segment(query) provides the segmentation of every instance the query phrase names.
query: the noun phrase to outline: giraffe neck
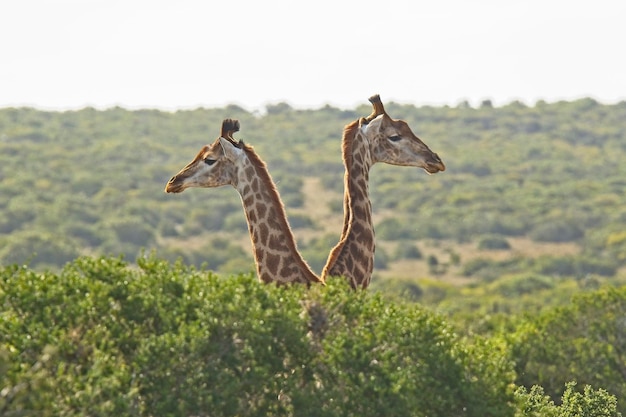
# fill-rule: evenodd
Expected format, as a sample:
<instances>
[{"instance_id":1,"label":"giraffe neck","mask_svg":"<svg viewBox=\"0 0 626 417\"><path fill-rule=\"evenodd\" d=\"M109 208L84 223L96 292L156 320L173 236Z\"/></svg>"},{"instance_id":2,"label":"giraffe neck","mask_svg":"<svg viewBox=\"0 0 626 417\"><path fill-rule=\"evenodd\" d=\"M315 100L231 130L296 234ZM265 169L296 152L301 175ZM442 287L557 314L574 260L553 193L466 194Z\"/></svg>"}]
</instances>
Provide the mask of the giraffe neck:
<instances>
[{"instance_id":1,"label":"giraffe neck","mask_svg":"<svg viewBox=\"0 0 626 417\"><path fill-rule=\"evenodd\" d=\"M343 158L345 167L344 188L344 225L340 241L331 252L322 274L323 280L327 275L338 276L343 276L348 279L353 288L366 288L369 284L373 268L375 245L371 203L369 197L369 171L373 163L369 143L364 135L362 135L356 122L345 129L343 140Z\"/></svg>"},{"instance_id":2,"label":"giraffe neck","mask_svg":"<svg viewBox=\"0 0 626 417\"><path fill-rule=\"evenodd\" d=\"M246 149L246 154L249 158L244 158L244 165L238 169L238 180L234 186L240 194L249 229L258 277L263 282L291 283L296 282L304 283L323 282L320 278L313 273L298 251L294 237L287 220L284 206L264 162L250 149Z\"/></svg>"}]
</instances>

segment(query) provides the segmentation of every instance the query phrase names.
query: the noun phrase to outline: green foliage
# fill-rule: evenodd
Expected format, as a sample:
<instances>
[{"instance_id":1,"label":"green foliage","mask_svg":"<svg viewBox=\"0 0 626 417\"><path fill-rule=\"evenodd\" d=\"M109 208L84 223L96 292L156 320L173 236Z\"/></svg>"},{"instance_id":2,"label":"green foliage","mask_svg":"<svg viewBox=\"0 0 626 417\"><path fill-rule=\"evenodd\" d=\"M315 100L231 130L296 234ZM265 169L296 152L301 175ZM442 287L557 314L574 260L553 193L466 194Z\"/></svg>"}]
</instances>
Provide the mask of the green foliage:
<instances>
[{"instance_id":1,"label":"green foliage","mask_svg":"<svg viewBox=\"0 0 626 417\"><path fill-rule=\"evenodd\" d=\"M402 222L396 218L389 218L380 222L376 227L376 237L385 240L413 239L416 237L416 233L412 231L410 227L407 227L405 222L403 220Z\"/></svg>"},{"instance_id":2,"label":"green foliage","mask_svg":"<svg viewBox=\"0 0 626 417\"><path fill-rule=\"evenodd\" d=\"M167 195L162 190L169 177L191 159L202 145L215 139L224 116L242 120L242 138L256 147L276 181L293 226L306 237L300 247L313 269L320 272L341 231L325 227L341 220L343 187L340 139L343 125L371 112L368 104L349 111L331 107L302 111L281 103L270 105L264 115L252 114L237 106L172 112L121 109L48 112L28 108L0 110L0 307L0 414L77 415L470 415L615 415L615 408L624 413L623 289L610 290L624 281L626 154L626 104L605 105L586 99L571 102L472 106L465 103L454 108L385 104L391 116L404 119L444 159L447 171L430 177L420 170L376 164L370 179L378 246L375 268L392 267L395 260L414 261L429 270L434 279L375 279L368 294L351 293L340 279L309 290L258 285L240 201L232 187ZM546 251L532 257L517 254L517 238L579 247L575 255ZM511 241L513 249L488 258L468 257L462 249L440 250L455 243L477 242L479 249L504 248ZM319 196L319 208L332 213L305 212L316 209L318 195L303 195L306 177L329 195ZM581 394L565 383L575 380L586 388ZM531 391L519 391L513 404L513 382ZM141 254L153 248L165 261ZM78 257L87 254L114 254L103 258ZM209 270L236 275L221 279ZM525 412L519 401L534 405ZM423 255L419 248L438 248Z\"/></svg>"},{"instance_id":3,"label":"green foliage","mask_svg":"<svg viewBox=\"0 0 626 417\"><path fill-rule=\"evenodd\" d=\"M612 276L616 273L617 265L609 260L600 260L592 258L565 256L567 257L554 257L544 256L537 259L534 263L534 269L538 272L543 274L575 276L583 276L587 274L595 274L605 276Z\"/></svg>"},{"instance_id":4,"label":"green foliage","mask_svg":"<svg viewBox=\"0 0 626 417\"><path fill-rule=\"evenodd\" d=\"M239 246L234 244L224 237L215 237L205 244L195 248L188 247L184 248L174 248L158 251L158 254L165 259L174 262L181 259L186 265L193 266L200 269L206 267L214 271L227 272L233 272L232 267L236 265L240 265L239 271L244 271L248 272L254 270L254 262L251 254L247 253Z\"/></svg>"},{"instance_id":5,"label":"green foliage","mask_svg":"<svg viewBox=\"0 0 626 417\"><path fill-rule=\"evenodd\" d=\"M289 216L288 220L292 229L312 228L316 226L312 219L308 216L303 214L294 213Z\"/></svg>"},{"instance_id":6,"label":"green foliage","mask_svg":"<svg viewBox=\"0 0 626 417\"><path fill-rule=\"evenodd\" d=\"M312 239L311 241L301 247L301 252L303 256L314 271L321 271L326 263L330 249L338 243L339 238L339 234L328 234L320 237Z\"/></svg>"},{"instance_id":7,"label":"green foliage","mask_svg":"<svg viewBox=\"0 0 626 417\"><path fill-rule=\"evenodd\" d=\"M581 238L584 234L583 230L578 225L565 221L550 221L550 222L539 224L531 231L530 236L534 240L542 242L567 242L576 240Z\"/></svg>"},{"instance_id":8,"label":"green foliage","mask_svg":"<svg viewBox=\"0 0 626 417\"><path fill-rule=\"evenodd\" d=\"M528 391L523 387L519 387L515 393L516 402L518 406L517 417L621 417L621 413L617 411L617 405L616 398L605 391L601 389L595 390L589 386L585 386L583 394L574 390L576 383L570 382L566 384L566 388L561 400L561 404L557 406L549 397L544 395L543 389L539 386L535 385Z\"/></svg>"},{"instance_id":9,"label":"green foliage","mask_svg":"<svg viewBox=\"0 0 626 417\"><path fill-rule=\"evenodd\" d=\"M393 297L397 297L404 300L408 300L414 302L420 302L424 296L425 292L422 286L413 281L394 279L384 283L385 295ZM377 288L381 285L377 285L376 280L372 286L373 290Z\"/></svg>"},{"instance_id":10,"label":"green foliage","mask_svg":"<svg viewBox=\"0 0 626 417\"><path fill-rule=\"evenodd\" d=\"M546 312L536 317L530 317L521 323L517 331L511 335L512 357L515 361L519 384L529 387L536 384L541 385L553 399L563 394L562 386L568 381L574 380L581 384L600 386L618 397L618 410L623 413L626 411L626 387L623 382L626 371L626 319L626 286L619 289L610 288L602 289L596 292L577 296L571 305Z\"/></svg>"},{"instance_id":11,"label":"green foliage","mask_svg":"<svg viewBox=\"0 0 626 417\"><path fill-rule=\"evenodd\" d=\"M547 276L531 274L519 274L496 281L493 286L494 290L507 297L517 297L521 295L555 288L554 280Z\"/></svg>"},{"instance_id":12,"label":"green foliage","mask_svg":"<svg viewBox=\"0 0 626 417\"><path fill-rule=\"evenodd\" d=\"M252 274L221 278L213 274L147 256L138 259L136 268L117 258L78 258L58 273L37 273L26 267L11 266L0 270L0 352L1 412L6 415L33 412L39 415L260 415L416 415L512 416L512 368L503 343L485 340L470 343L457 337L442 317L414 305L389 302L379 295L351 291L345 281L337 278L324 287L260 285Z\"/></svg>"},{"instance_id":13,"label":"green foliage","mask_svg":"<svg viewBox=\"0 0 626 417\"><path fill-rule=\"evenodd\" d=\"M366 104L350 111L327 106L316 110L297 110L284 103L268 104L265 115L254 115L235 105L219 108L168 112L114 108L103 111L87 108L78 111L48 112L25 108L0 110L0 193L5 197L0 203L0 232L11 241L26 231L40 236L40 241L56 235L76 253L123 253L134 258L141 248L168 251L195 235L209 241L214 232L230 233L235 240L247 232L239 201L233 189L188 191L178 196L162 193L165 182L205 144L216 137L223 117L238 117L242 123L241 137L256 148L267 163L288 208L304 208L303 180L310 176L320 181L336 216L340 217L343 169L339 150L342 126L371 111ZM490 105L433 108L387 103L389 113L404 119L444 160L448 168L442 175L426 176L420 170L376 164L370 179L374 210L393 210L393 216L384 215L377 225L377 238L382 241L405 239L453 239L460 242L474 241L478 235L491 235L495 237L526 236L541 242L576 242L585 254L609 257L609 262L624 264L623 246L624 192L626 137L622 126L626 113L624 104L606 105L584 99L570 102L540 103L531 107L515 103L501 107ZM318 216L309 219L293 218L304 229L323 230ZM60 267L67 261L65 248L50 248L58 253L45 265ZM34 254L27 250L16 258L0 257L0 263L27 262ZM318 248L313 258L323 258L330 248Z\"/></svg>"},{"instance_id":14,"label":"green foliage","mask_svg":"<svg viewBox=\"0 0 626 417\"><path fill-rule=\"evenodd\" d=\"M507 239L500 236L486 236L481 238L478 242L478 249L495 250L507 250L512 249Z\"/></svg>"},{"instance_id":15,"label":"green foliage","mask_svg":"<svg viewBox=\"0 0 626 417\"><path fill-rule=\"evenodd\" d=\"M422 259L423 255L419 248L415 244L405 241L399 243L396 250L394 255L396 259Z\"/></svg>"},{"instance_id":16,"label":"green foliage","mask_svg":"<svg viewBox=\"0 0 626 417\"><path fill-rule=\"evenodd\" d=\"M26 262L32 265L48 267L53 266L58 263L65 263L74 259L79 253L67 239L27 231L14 235L11 240L7 240L0 250L0 260L5 263L21 263Z\"/></svg>"}]
</instances>

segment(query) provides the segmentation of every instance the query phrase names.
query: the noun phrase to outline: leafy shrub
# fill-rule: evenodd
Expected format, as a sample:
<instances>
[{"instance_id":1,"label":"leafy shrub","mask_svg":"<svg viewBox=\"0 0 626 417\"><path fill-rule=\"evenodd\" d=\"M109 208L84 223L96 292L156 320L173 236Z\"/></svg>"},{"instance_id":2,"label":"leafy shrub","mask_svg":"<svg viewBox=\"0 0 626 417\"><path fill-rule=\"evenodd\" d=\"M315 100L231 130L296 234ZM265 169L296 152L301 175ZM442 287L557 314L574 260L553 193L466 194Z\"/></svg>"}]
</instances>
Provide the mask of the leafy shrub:
<instances>
[{"instance_id":1,"label":"leafy shrub","mask_svg":"<svg viewBox=\"0 0 626 417\"><path fill-rule=\"evenodd\" d=\"M224 223L224 219L230 212L224 208L218 208L208 209L205 207L200 208L195 208L190 211L188 216L185 220L183 228L183 236L195 236L208 231L222 230ZM242 216L238 209L236 215Z\"/></svg>"},{"instance_id":2,"label":"leafy shrub","mask_svg":"<svg viewBox=\"0 0 626 417\"><path fill-rule=\"evenodd\" d=\"M617 246L621 246L626 245L626 231L622 231L620 232L610 233L606 240L606 246L608 247Z\"/></svg>"},{"instance_id":3,"label":"leafy shrub","mask_svg":"<svg viewBox=\"0 0 626 417\"><path fill-rule=\"evenodd\" d=\"M485 250L509 250L511 247L507 239L500 236L494 236L486 236L481 238L478 242L478 248Z\"/></svg>"},{"instance_id":4,"label":"leafy shrub","mask_svg":"<svg viewBox=\"0 0 626 417\"><path fill-rule=\"evenodd\" d=\"M496 262L486 258L474 258L463 264L461 272L464 276L473 276L479 273L496 265Z\"/></svg>"},{"instance_id":5,"label":"leafy shrub","mask_svg":"<svg viewBox=\"0 0 626 417\"><path fill-rule=\"evenodd\" d=\"M412 243L406 242L400 242L397 247L394 255L395 259L422 259L423 255L418 246Z\"/></svg>"},{"instance_id":6,"label":"leafy shrub","mask_svg":"<svg viewBox=\"0 0 626 417\"><path fill-rule=\"evenodd\" d=\"M451 236L446 234L445 227L437 224L433 224L429 223L430 224L421 224L415 233L416 234L415 238L421 238L442 239L446 238Z\"/></svg>"},{"instance_id":7,"label":"leafy shrub","mask_svg":"<svg viewBox=\"0 0 626 417\"><path fill-rule=\"evenodd\" d=\"M373 293L351 291L343 280L334 280L324 287L260 285L252 274L223 278L179 264L169 264L150 255L138 258L136 267L115 258L78 258L57 274L39 274L27 268L12 266L0 269L0 305L4 306L0 328L0 381L6 387L0 395L0 412L16 415L28 409L41 415L159 415L266 416L315 415L320 416L395 415L422 416L432 415L513 416L511 384L514 375L502 343L476 339L472 345L456 336L443 318L412 304L392 303Z\"/></svg>"},{"instance_id":8,"label":"leafy shrub","mask_svg":"<svg viewBox=\"0 0 626 417\"><path fill-rule=\"evenodd\" d=\"M321 271L327 262L330 248L332 248L338 243L339 235L331 234L327 234L317 238L313 238L306 244L299 247L303 257L314 271Z\"/></svg>"},{"instance_id":9,"label":"leafy shrub","mask_svg":"<svg viewBox=\"0 0 626 417\"><path fill-rule=\"evenodd\" d=\"M550 275L571 276L575 275L577 271L576 262L576 258L568 256L566 257L562 257L542 256L535 261L535 270L542 274Z\"/></svg>"},{"instance_id":10,"label":"leafy shrub","mask_svg":"<svg viewBox=\"0 0 626 417\"><path fill-rule=\"evenodd\" d=\"M226 238L220 237L211 237L202 247L196 250L188 250L187 259L190 260L189 264L198 268L205 266L214 271L219 270L224 264L230 260L237 260L246 259L248 266L253 260L252 255L244 252L241 246L233 243ZM246 267L246 271L250 270Z\"/></svg>"},{"instance_id":11,"label":"leafy shrub","mask_svg":"<svg viewBox=\"0 0 626 417\"><path fill-rule=\"evenodd\" d=\"M26 229L27 224L37 218L36 203L26 203L23 206L14 200L9 203L7 210L3 210L4 214L0 224L7 233L18 230L22 228Z\"/></svg>"},{"instance_id":12,"label":"leafy shrub","mask_svg":"<svg viewBox=\"0 0 626 417\"><path fill-rule=\"evenodd\" d=\"M611 233L606 237L606 247L610 252L615 254L615 258L623 262L626 260L626 231L619 232Z\"/></svg>"},{"instance_id":13,"label":"leafy shrub","mask_svg":"<svg viewBox=\"0 0 626 417\"><path fill-rule=\"evenodd\" d=\"M600 260L569 256L560 257L542 256L535 261L535 265L533 269L542 274L550 275L573 276L583 276L587 274L595 274L603 276L613 276L617 270L617 265L613 262L606 260Z\"/></svg>"},{"instance_id":14,"label":"leafy shrub","mask_svg":"<svg viewBox=\"0 0 626 417\"><path fill-rule=\"evenodd\" d=\"M379 223L376 227L376 234L377 238L384 240L389 240L412 239L416 237L415 233L412 231L411 227L407 227L406 223L395 218L387 218Z\"/></svg>"},{"instance_id":15,"label":"leafy shrub","mask_svg":"<svg viewBox=\"0 0 626 417\"><path fill-rule=\"evenodd\" d=\"M18 229L19 229L20 225L14 222L8 214L3 212L0 212L0 233L4 234L8 234Z\"/></svg>"},{"instance_id":16,"label":"leafy shrub","mask_svg":"<svg viewBox=\"0 0 626 417\"><path fill-rule=\"evenodd\" d=\"M90 197L98 193L102 186L102 182L101 178L97 177L82 176L74 181L72 185L73 190L77 193L82 193L85 195Z\"/></svg>"},{"instance_id":17,"label":"leafy shrub","mask_svg":"<svg viewBox=\"0 0 626 417\"><path fill-rule=\"evenodd\" d=\"M584 236L584 232L578 225L565 221L560 221L552 221L535 226L530 233L530 237L534 240L540 242L568 242L578 240Z\"/></svg>"},{"instance_id":18,"label":"leafy shrub","mask_svg":"<svg viewBox=\"0 0 626 417\"><path fill-rule=\"evenodd\" d=\"M460 272L465 276L476 276L486 281L493 281L506 274L516 274L526 272L531 268L529 260L523 257L514 257L502 260L495 260L478 257L470 260L463 264Z\"/></svg>"},{"instance_id":19,"label":"leafy shrub","mask_svg":"<svg viewBox=\"0 0 626 417\"><path fill-rule=\"evenodd\" d=\"M297 213L289 214L288 220L290 227L294 229L303 228L314 228L315 224L309 216L302 214Z\"/></svg>"},{"instance_id":20,"label":"leafy shrub","mask_svg":"<svg viewBox=\"0 0 626 417\"><path fill-rule=\"evenodd\" d=\"M284 175L275 178L280 194L281 198L286 206L295 208L298 207L302 207L304 203L304 196L302 192L303 179L299 177L291 175Z\"/></svg>"},{"instance_id":21,"label":"leafy shrub","mask_svg":"<svg viewBox=\"0 0 626 417\"><path fill-rule=\"evenodd\" d=\"M177 228L177 226L168 221L164 221L166 222L162 222L159 226L159 234L163 237L174 237L179 236L179 233Z\"/></svg>"},{"instance_id":22,"label":"leafy shrub","mask_svg":"<svg viewBox=\"0 0 626 417\"><path fill-rule=\"evenodd\" d=\"M580 258L577 263L579 275L595 274L608 277L614 276L618 270L619 264L614 260L609 259L601 260L596 259Z\"/></svg>"},{"instance_id":23,"label":"leafy shrub","mask_svg":"<svg viewBox=\"0 0 626 417\"><path fill-rule=\"evenodd\" d=\"M118 219L110 221L109 226L115 234L120 242L127 243L140 247L147 246L153 242L155 237L154 230L137 217L132 218Z\"/></svg>"},{"instance_id":24,"label":"leafy shrub","mask_svg":"<svg viewBox=\"0 0 626 417\"><path fill-rule=\"evenodd\" d=\"M626 370L623 353L626 349L626 286L618 289L610 287L575 297L571 304L565 307L552 309L535 317L530 317L519 325L517 331L510 334L511 346L511 356L516 361L517 383L528 388L536 384L541 385L549 396L554 400L563 395L563 387L566 382L575 380L580 384L602 387L618 397L618 410L623 413L626 411L626 388L623 377Z\"/></svg>"},{"instance_id":25,"label":"leafy shrub","mask_svg":"<svg viewBox=\"0 0 626 417\"><path fill-rule=\"evenodd\" d=\"M459 172L470 173L478 177L482 177L491 175L492 171L488 164L484 162L483 163L467 162L458 167Z\"/></svg>"},{"instance_id":26,"label":"leafy shrub","mask_svg":"<svg viewBox=\"0 0 626 417\"><path fill-rule=\"evenodd\" d=\"M534 385L529 391L524 387L519 387L515 393L515 398L517 405L516 417L620 417L621 415L617 408L617 402L615 396L611 395L606 391L602 389L595 390L589 385L585 386L583 394L574 390L576 383L572 382L567 382L566 388L559 405L555 405L554 401L544 394L544 389L540 386Z\"/></svg>"},{"instance_id":27,"label":"leafy shrub","mask_svg":"<svg viewBox=\"0 0 626 417\"><path fill-rule=\"evenodd\" d=\"M20 264L27 263L34 267L38 266L49 267L55 265L62 265L74 259L79 254L74 247L67 239L54 236L41 235L33 232L24 232L18 235L14 235L3 248L0 249L0 263L6 265L15 263Z\"/></svg>"},{"instance_id":28,"label":"leafy shrub","mask_svg":"<svg viewBox=\"0 0 626 417\"><path fill-rule=\"evenodd\" d=\"M66 225L64 229L67 236L71 237L80 241L83 245L88 247L95 248L102 244L105 240L100 231L96 230L93 226L80 223L71 223Z\"/></svg>"},{"instance_id":29,"label":"leafy shrub","mask_svg":"<svg viewBox=\"0 0 626 417\"><path fill-rule=\"evenodd\" d=\"M283 195L281 195L281 198L285 206L289 208L296 208L303 207L305 199L303 194L299 193L287 193Z\"/></svg>"},{"instance_id":30,"label":"leafy shrub","mask_svg":"<svg viewBox=\"0 0 626 417\"><path fill-rule=\"evenodd\" d=\"M513 297L554 288L554 283L552 278L546 276L531 274L519 274L496 281L494 286L496 291L507 297Z\"/></svg>"},{"instance_id":31,"label":"leafy shrub","mask_svg":"<svg viewBox=\"0 0 626 417\"><path fill-rule=\"evenodd\" d=\"M374 258L374 268L382 270L387 269L389 260L389 257L385 250L379 247L376 250Z\"/></svg>"},{"instance_id":32,"label":"leafy shrub","mask_svg":"<svg viewBox=\"0 0 626 417\"><path fill-rule=\"evenodd\" d=\"M380 280L374 280L370 287L373 290L381 290L384 294L389 295L413 302L419 302L424 294L424 289L417 283L413 281L396 279L390 279L382 281Z\"/></svg>"},{"instance_id":33,"label":"leafy shrub","mask_svg":"<svg viewBox=\"0 0 626 417\"><path fill-rule=\"evenodd\" d=\"M223 227L222 229L231 233L240 233L247 232L248 227L245 215L241 209L236 211L229 214L225 217Z\"/></svg>"}]
</instances>

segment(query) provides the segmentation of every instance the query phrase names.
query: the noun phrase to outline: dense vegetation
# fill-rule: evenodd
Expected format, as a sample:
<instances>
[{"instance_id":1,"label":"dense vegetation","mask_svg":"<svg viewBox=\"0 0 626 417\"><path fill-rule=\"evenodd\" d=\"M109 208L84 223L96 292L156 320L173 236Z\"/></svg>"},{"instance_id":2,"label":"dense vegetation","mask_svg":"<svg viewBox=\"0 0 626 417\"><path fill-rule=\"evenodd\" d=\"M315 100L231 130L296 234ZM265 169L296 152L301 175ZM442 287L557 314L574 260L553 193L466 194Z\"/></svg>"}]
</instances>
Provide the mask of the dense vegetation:
<instances>
[{"instance_id":1,"label":"dense vegetation","mask_svg":"<svg viewBox=\"0 0 626 417\"><path fill-rule=\"evenodd\" d=\"M515 102L495 109L487 100L479 107L419 107L387 103L390 115L407 120L415 132L440 154L449 169L431 177L416 169L376 165L370 175L378 245L373 289L405 295L453 315L459 310L480 315L513 312L566 302L577 291L625 282L623 267L626 260L626 139L626 103L607 105L584 99L572 102L538 103L531 108ZM331 247L338 241L342 218L342 171L340 140L343 125L371 111L368 104L351 111L328 107L312 110L296 110L281 102L267 107L265 114L251 113L237 106L170 112L152 110L130 111L121 109L48 112L25 108L0 110L0 264L27 264L34 269L59 268L79 255L122 254L132 261L142 248L155 249L161 258L209 268L220 273L246 273L252 270L253 259L239 197L230 187L168 195L162 191L167 180L195 155L201 145L215 140L224 117L240 118L242 130L237 136L252 144L266 161L283 198L302 253L316 271L320 272ZM466 300L484 297L486 302L471 303Z\"/></svg>"},{"instance_id":2,"label":"dense vegetation","mask_svg":"<svg viewBox=\"0 0 626 417\"><path fill-rule=\"evenodd\" d=\"M517 323L517 328L501 336L467 338L456 334L443 317L410 302L391 302L372 292L353 292L343 280L334 279L325 287L280 287L259 284L252 274L225 278L148 256L139 258L135 267L117 258L77 258L58 273L38 273L26 267L12 266L0 270L0 303L3 307L0 335L0 415L75 416L93 415L178 416L352 416L375 415L402 416L595 416L618 417L618 402L610 392L587 385L578 391L574 382L558 386L559 382L571 376L608 386L613 392L624 395L623 364L626 289L599 291L568 310ZM577 341L582 336L583 345L578 343L561 353L560 342ZM586 324L577 324L593 305L597 308ZM545 394L562 393L558 406ZM544 382L527 387L519 384L528 381Z\"/></svg>"},{"instance_id":3,"label":"dense vegetation","mask_svg":"<svg viewBox=\"0 0 626 417\"><path fill-rule=\"evenodd\" d=\"M493 107L487 100L479 107L422 107L385 103L390 116L405 119L447 165L447 171L430 177L415 169L376 165L370 180L378 246L371 292L355 295L336 282L323 289L277 288L256 284L248 235L239 199L233 189L191 190L177 196L163 193L164 184L206 143L215 140L223 117L241 119L240 137L252 145L267 162L281 194L303 255L319 273L342 228L342 168L339 144L343 125L371 111L367 104L351 111L330 107L298 111L283 103L269 106L262 115L233 106L172 112L121 109L48 112L25 108L0 109L0 367L0 414L45 408L50 415L206 415L209 408L212 415L362 415L364 409L399 415L600 416L626 413L626 289L626 126L626 102L608 106L587 98L579 101Z\"/></svg>"}]
</instances>

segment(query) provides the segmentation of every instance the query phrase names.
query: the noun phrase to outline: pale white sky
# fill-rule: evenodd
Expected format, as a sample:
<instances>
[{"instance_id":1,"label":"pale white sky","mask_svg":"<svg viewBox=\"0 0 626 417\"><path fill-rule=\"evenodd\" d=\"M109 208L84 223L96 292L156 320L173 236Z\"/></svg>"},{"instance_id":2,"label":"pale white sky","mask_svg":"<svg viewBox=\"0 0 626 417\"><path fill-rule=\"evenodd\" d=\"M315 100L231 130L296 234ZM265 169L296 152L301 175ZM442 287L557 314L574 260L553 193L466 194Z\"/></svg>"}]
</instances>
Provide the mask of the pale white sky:
<instances>
[{"instance_id":1,"label":"pale white sky","mask_svg":"<svg viewBox=\"0 0 626 417\"><path fill-rule=\"evenodd\" d=\"M25 105L45 109L106 108L117 105L128 108L183 109L237 104L252 111L282 100L297 108L317 108L327 103L344 109L367 103L368 96L379 92L383 100L420 105L455 105L464 99L475 105L490 98L497 106L518 99L532 106L539 98L547 101L570 100L588 96L609 104L626 99L626 0L530 0L518 1L496 0L310 0L3 0L0 5L0 107Z\"/></svg>"}]
</instances>

